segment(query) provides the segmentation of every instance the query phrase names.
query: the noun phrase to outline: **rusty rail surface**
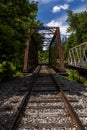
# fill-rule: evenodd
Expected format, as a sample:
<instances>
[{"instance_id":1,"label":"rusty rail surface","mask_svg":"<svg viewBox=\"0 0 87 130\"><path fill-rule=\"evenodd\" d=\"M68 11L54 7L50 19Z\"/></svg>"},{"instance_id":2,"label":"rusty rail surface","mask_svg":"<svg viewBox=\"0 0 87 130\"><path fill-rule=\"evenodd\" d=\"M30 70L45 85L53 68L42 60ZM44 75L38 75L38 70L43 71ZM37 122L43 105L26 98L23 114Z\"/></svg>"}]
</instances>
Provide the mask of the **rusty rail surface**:
<instances>
[{"instance_id":1,"label":"rusty rail surface","mask_svg":"<svg viewBox=\"0 0 87 130\"><path fill-rule=\"evenodd\" d=\"M53 80L55 85L56 85L58 92L61 98L65 105L65 107L67 110L68 114L71 118L73 123L73 126L77 127L76 128L76 130L85 130L85 129L80 120L78 116L69 102L65 96L63 92L59 87L59 86L56 81L53 74L49 71L49 67L48 70L50 74L52 80ZM31 83L31 87L30 85L28 92L26 92L26 94L22 102L21 103L21 104L15 116L12 121L13 122L9 122L12 123L8 125L8 129L6 130L14 130L16 122L16 121L19 117L22 110L25 106L25 103L27 106L27 100L29 100L31 91L34 83L37 78L38 78L38 74L40 70L40 66L36 73L34 73L33 79Z\"/></svg>"},{"instance_id":2,"label":"rusty rail surface","mask_svg":"<svg viewBox=\"0 0 87 130\"><path fill-rule=\"evenodd\" d=\"M53 75L50 73L51 76L54 81L59 92L60 96L64 103L68 113L69 113L70 116L72 120L72 122L73 120L77 128L75 129L78 130L85 130L85 129L80 120L78 116L69 102L63 92L59 87L59 86L56 81Z\"/></svg>"},{"instance_id":3,"label":"rusty rail surface","mask_svg":"<svg viewBox=\"0 0 87 130\"><path fill-rule=\"evenodd\" d=\"M64 94L62 90L59 92L59 93L62 99L63 100L68 112L69 113L72 120L72 122L73 120L77 128L75 129L78 130L85 130L85 129L80 120L78 116L71 105L68 101Z\"/></svg>"},{"instance_id":4,"label":"rusty rail surface","mask_svg":"<svg viewBox=\"0 0 87 130\"><path fill-rule=\"evenodd\" d=\"M38 76L38 74L40 70L41 66L40 66L33 72L32 76L32 80L29 88L28 89L28 90L25 95L19 107L17 112L16 113L14 117L13 115L12 122L9 123L6 129L7 130L15 130L15 126L16 122L19 117L21 112L22 112L24 106L25 107L27 104L27 102L30 97L30 94L34 83Z\"/></svg>"}]
</instances>

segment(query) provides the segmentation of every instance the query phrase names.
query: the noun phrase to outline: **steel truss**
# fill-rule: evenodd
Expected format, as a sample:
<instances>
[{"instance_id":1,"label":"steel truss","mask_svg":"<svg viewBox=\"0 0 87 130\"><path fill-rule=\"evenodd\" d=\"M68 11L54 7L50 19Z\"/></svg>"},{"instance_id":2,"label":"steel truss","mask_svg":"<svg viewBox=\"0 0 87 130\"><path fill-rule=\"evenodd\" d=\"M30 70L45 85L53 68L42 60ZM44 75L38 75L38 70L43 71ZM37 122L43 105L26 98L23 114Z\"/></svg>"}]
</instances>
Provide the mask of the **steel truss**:
<instances>
[{"instance_id":1,"label":"steel truss","mask_svg":"<svg viewBox=\"0 0 87 130\"><path fill-rule=\"evenodd\" d=\"M35 31L39 32L42 36L44 36L43 46L48 47L50 46L48 45L51 45L55 38L57 38L58 44L58 48L55 49L58 49L60 64L60 69L59 67L60 71L64 71L63 72L65 71L64 65L64 61L62 49L61 40L60 35L60 31L59 27L51 27L43 26L41 27L30 27L29 30L30 33L34 33ZM29 51L28 52L30 44L29 38L26 44L26 47L24 57L24 66L23 71L26 72L28 71L28 57L29 53L28 55ZM50 56L49 59L50 61Z\"/></svg>"},{"instance_id":2,"label":"steel truss","mask_svg":"<svg viewBox=\"0 0 87 130\"><path fill-rule=\"evenodd\" d=\"M68 60L68 65L76 66L83 67L87 67L87 42L83 43L70 49L69 51Z\"/></svg>"}]
</instances>

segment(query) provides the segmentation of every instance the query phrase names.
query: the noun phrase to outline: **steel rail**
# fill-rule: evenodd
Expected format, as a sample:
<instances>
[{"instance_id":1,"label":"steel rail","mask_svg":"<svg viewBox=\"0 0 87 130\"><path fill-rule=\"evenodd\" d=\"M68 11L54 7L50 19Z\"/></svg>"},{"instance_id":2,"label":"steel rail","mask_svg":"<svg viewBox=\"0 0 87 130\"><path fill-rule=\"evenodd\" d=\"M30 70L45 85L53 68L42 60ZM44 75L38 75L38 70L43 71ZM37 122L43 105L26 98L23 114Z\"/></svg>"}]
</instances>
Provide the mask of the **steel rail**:
<instances>
[{"instance_id":1,"label":"steel rail","mask_svg":"<svg viewBox=\"0 0 87 130\"><path fill-rule=\"evenodd\" d=\"M59 93L62 99L63 100L66 107L69 113L72 120L72 122L73 120L76 126L76 130L85 130L85 129L80 120L78 116L69 102L65 96L62 90L61 89Z\"/></svg>"},{"instance_id":2,"label":"steel rail","mask_svg":"<svg viewBox=\"0 0 87 130\"><path fill-rule=\"evenodd\" d=\"M61 90L54 77L53 74L50 73L51 76L57 88L61 98L64 103L66 108L67 108L69 114L72 120L72 122L74 122L76 126L76 130L85 130L85 129L80 120L77 114L74 110L74 109L69 102L64 94L65 93Z\"/></svg>"},{"instance_id":3,"label":"steel rail","mask_svg":"<svg viewBox=\"0 0 87 130\"><path fill-rule=\"evenodd\" d=\"M34 71L32 75L33 80L32 80L29 88L28 89L28 90L25 95L16 113L12 118L11 123L10 121L6 129L7 130L15 130L15 126L18 119L20 115L23 110L23 109L27 104L28 99L29 101L31 91L34 83L35 83L36 80L38 76L39 72L41 68L41 66L36 70L37 72Z\"/></svg>"},{"instance_id":4,"label":"steel rail","mask_svg":"<svg viewBox=\"0 0 87 130\"><path fill-rule=\"evenodd\" d=\"M74 127L75 125L76 129L77 130L85 130L85 129L80 120L78 116L69 102L63 92L59 87L59 86L56 81L56 80L51 72L49 71L50 72L50 76L51 76L55 84L59 94L61 98L64 103L68 113L70 116L72 120L73 124ZM37 70L36 74L34 71L34 75L32 76L34 76L32 82L31 81L31 86L29 87L29 91L27 92L26 93L25 97L24 97L18 110L15 116L12 121L12 122L9 123L8 128L5 129L8 130L15 130L16 121L17 121L20 116L21 112L24 110L23 107L24 109L27 104L28 99L29 100L32 88L34 83L38 76L39 72L41 68L41 67Z\"/></svg>"}]
</instances>

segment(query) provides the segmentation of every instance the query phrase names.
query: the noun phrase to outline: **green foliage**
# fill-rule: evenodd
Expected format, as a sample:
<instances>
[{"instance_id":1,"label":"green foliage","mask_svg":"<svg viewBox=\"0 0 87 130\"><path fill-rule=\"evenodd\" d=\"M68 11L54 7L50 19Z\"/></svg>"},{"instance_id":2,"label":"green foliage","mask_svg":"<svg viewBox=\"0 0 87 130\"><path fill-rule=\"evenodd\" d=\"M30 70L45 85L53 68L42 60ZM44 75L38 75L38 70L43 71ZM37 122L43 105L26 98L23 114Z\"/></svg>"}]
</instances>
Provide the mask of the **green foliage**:
<instances>
[{"instance_id":1,"label":"green foliage","mask_svg":"<svg viewBox=\"0 0 87 130\"><path fill-rule=\"evenodd\" d=\"M74 81L75 82L79 82L79 78L78 74L76 70L68 70L68 79Z\"/></svg>"},{"instance_id":2,"label":"green foliage","mask_svg":"<svg viewBox=\"0 0 87 130\"><path fill-rule=\"evenodd\" d=\"M76 35L72 33L65 43L63 43L64 56L64 57L66 60L69 52L69 49L72 48L72 47L77 45L77 42Z\"/></svg>"},{"instance_id":3,"label":"green foliage","mask_svg":"<svg viewBox=\"0 0 87 130\"><path fill-rule=\"evenodd\" d=\"M12 79L14 74L16 73L16 68L12 63L8 61L4 61L1 65L0 63L0 81L6 81Z\"/></svg>"},{"instance_id":4,"label":"green foliage","mask_svg":"<svg viewBox=\"0 0 87 130\"><path fill-rule=\"evenodd\" d=\"M6 61L6 60L11 61L15 63L22 64L24 51L25 48L26 38L30 36L29 35L28 30L29 26L38 25L38 22L36 21L35 20L38 8L37 3L32 2L31 5L28 0L20 0L22 1L17 0L16 1L12 1L2 2L0 4L0 35L1 33L0 40L0 53L1 51L0 60L1 62Z\"/></svg>"},{"instance_id":5,"label":"green foliage","mask_svg":"<svg viewBox=\"0 0 87 130\"><path fill-rule=\"evenodd\" d=\"M84 81L83 85L87 87L87 81Z\"/></svg>"},{"instance_id":6,"label":"green foliage","mask_svg":"<svg viewBox=\"0 0 87 130\"><path fill-rule=\"evenodd\" d=\"M23 66L24 50L25 52L26 43L26 39L30 37L30 32L28 30L29 27L35 26L39 26L40 22L36 20L37 13L38 9L38 3L36 2L31 2L30 4L29 0L6 0L8 1L3 0L1 1L0 2L0 64L1 68L0 69L1 72L0 73L4 73L1 76L6 79L6 76L8 80L13 74L13 70L12 65L14 65L15 66L17 71L18 71L22 70ZM4 62L4 61L8 61L9 62Z\"/></svg>"},{"instance_id":7,"label":"green foliage","mask_svg":"<svg viewBox=\"0 0 87 130\"><path fill-rule=\"evenodd\" d=\"M37 50L42 51L43 38L43 37L40 33L36 32L35 32L31 34L31 40L34 42L37 49Z\"/></svg>"},{"instance_id":8,"label":"green foliage","mask_svg":"<svg viewBox=\"0 0 87 130\"><path fill-rule=\"evenodd\" d=\"M38 51L38 57L39 63L48 63L48 56L49 58L48 50L44 50L46 51Z\"/></svg>"},{"instance_id":9,"label":"green foliage","mask_svg":"<svg viewBox=\"0 0 87 130\"><path fill-rule=\"evenodd\" d=\"M64 53L64 58L67 59L68 55L69 49L77 45L87 41L87 11L86 11L79 13L74 13L70 10L67 12L68 16L67 21L69 25L67 32L70 32L71 33L69 37L65 42L63 45Z\"/></svg>"},{"instance_id":10,"label":"green foliage","mask_svg":"<svg viewBox=\"0 0 87 130\"><path fill-rule=\"evenodd\" d=\"M19 71L18 71L12 76L15 77L19 77L23 76L23 73Z\"/></svg>"},{"instance_id":11,"label":"green foliage","mask_svg":"<svg viewBox=\"0 0 87 130\"><path fill-rule=\"evenodd\" d=\"M8 61L4 61L1 65L0 63L0 82L5 81L7 81L13 79L15 77L19 77L23 75L22 73L23 72L17 71L16 66L12 64L12 63Z\"/></svg>"}]
</instances>

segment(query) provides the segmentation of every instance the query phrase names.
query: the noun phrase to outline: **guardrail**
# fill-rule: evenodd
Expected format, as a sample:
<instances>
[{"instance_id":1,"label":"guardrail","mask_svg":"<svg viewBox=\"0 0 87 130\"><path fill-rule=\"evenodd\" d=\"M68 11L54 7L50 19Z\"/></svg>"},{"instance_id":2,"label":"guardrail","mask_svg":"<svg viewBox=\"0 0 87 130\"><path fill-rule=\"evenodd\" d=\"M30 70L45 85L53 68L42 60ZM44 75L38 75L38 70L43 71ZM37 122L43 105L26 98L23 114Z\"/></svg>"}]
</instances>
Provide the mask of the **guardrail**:
<instances>
[{"instance_id":1,"label":"guardrail","mask_svg":"<svg viewBox=\"0 0 87 130\"><path fill-rule=\"evenodd\" d=\"M68 61L68 65L76 66L83 67L87 67L87 42L85 42L81 44L72 48L69 50Z\"/></svg>"}]
</instances>

